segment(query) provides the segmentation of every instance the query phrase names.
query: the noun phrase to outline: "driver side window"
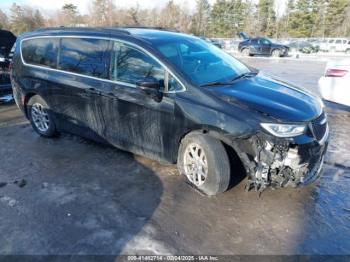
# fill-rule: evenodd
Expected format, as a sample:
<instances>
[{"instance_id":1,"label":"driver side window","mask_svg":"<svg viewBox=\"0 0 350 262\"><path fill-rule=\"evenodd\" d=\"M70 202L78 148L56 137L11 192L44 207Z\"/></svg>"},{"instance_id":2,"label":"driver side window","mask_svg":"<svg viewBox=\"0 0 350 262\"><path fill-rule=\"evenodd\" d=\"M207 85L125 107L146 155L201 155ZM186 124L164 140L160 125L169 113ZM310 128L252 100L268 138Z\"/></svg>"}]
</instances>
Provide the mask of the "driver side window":
<instances>
[{"instance_id":1,"label":"driver side window","mask_svg":"<svg viewBox=\"0 0 350 262\"><path fill-rule=\"evenodd\" d=\"M270 43L267 39L261 39L262 44L267 45L271 44Z\"/></svg>"},{"instance_id":2,"label":"driver side window","mask_svg":"<svg viewBox=\"0 0 350 262\"><path fill-rule=\"evenodd\" d=\"M143 79L147 77L153 77L158 80L162 89L164 88L164 79L165 71L162 66L158 64L155 60L148 55L144 53L133 47L126 45L122 43L114 42L112 54L111 65L111 80L132 84L136 84L136 82Z\"/></svg>"}]
</instances>

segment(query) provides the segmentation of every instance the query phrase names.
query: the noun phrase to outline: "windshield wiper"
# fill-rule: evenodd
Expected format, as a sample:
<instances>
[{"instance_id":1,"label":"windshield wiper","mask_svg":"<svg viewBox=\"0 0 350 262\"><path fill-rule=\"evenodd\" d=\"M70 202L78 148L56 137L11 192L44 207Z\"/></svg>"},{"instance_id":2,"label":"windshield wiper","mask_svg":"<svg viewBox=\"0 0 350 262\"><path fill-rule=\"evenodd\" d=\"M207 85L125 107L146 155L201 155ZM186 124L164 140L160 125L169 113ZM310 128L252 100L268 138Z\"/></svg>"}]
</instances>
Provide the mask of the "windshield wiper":
<instances>
[{"instance_id":1,"label":"windshield wiper","mask_svg":"<svg viewBox=\"0 0 350 262\"><path fill-rule=\"evenodd\" d=\"M237 76L230 81L231 83L239 79L250 77L253 77L257 75L259 73L257 72L246 72L248 73L244 73Z\"/></svg>"},{"instance_id":2,"label":"windshield wiper","mask_svg":"<svg viewBox=\"0 0 350 262\"><path fill-rule=\"evenodd\" d=\"M257 72L249 72L238 75L231 80L227 82L216 81L207 83L205 84L200 85L200 87L217 86L228 85L232 85L233 82L239 79L248 77L252 77L257 75Z\"/></svg>"},{"instance_id":3,"label":"windshield wiper","mask_svg":"<svg viewBox=\"0 0 350 262\"><path fill-rule=\"evenodd\" d=\"M230 85L233 83L229 82L224 82L217 81L213 82L210 82L199 86L201 87L216 86L226 85Z\"/></svg>"}]
</instances>

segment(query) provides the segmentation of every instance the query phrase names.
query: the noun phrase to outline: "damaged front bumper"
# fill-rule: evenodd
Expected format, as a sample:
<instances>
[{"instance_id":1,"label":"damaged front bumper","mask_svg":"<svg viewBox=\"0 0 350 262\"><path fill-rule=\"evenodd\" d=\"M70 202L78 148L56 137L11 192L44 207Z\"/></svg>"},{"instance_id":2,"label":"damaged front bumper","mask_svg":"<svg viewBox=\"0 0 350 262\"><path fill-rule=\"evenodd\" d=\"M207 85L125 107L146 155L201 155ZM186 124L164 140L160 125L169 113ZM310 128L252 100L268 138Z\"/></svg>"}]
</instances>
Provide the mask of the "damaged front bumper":
<instances>
[{"instance_id":1,"label":"damaged front bumper","mask_svg":"<svg viewBox=\"0 0 350 262\"><path fill-rule=\"evenodd\" d=\"M269 186L274 188L291 186L295 187L309 184L313 182L319 177L323 164L324 158L328 145L329 129L327 125L321 138L317 139L311 131L303 137L299 137L299 139L289 138L278 138L261 132L249 138L234 142L234 147L238 148L237 152L241 159L248 175L248 181L246 187L246 191L254 188L258 191L262 191Z\"/></svg>"}]
</instances>

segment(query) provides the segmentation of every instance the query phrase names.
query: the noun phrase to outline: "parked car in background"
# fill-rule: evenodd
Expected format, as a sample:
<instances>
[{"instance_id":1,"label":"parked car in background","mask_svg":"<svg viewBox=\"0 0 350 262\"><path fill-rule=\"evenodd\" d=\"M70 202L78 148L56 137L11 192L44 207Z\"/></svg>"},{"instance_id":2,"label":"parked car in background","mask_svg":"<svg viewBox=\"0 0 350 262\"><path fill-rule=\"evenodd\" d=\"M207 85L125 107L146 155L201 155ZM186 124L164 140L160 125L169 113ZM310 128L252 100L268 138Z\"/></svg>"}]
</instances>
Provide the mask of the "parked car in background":
<instances>
[{"instance_id":1,"label":"parked car in background","mask_svg":"<svg viewBox=\"0 0 350 262\"><path fill-rule=\"evenodd\" d=\"M313 47L316 52L320 51L321 40L317 38L309 38L305 40L310 43Z\"/></svg>"},{"instance_id":2,"label":"parked car in background","mask_svg":"<svg viewBox=\"0 0 350 262\"><path fill-rule=\"evenodd\" d=\"M250 38L248 39L243 40L245 41L240 42L238 48L241 53L246 56L260 55L264 55L276 57L280 57L287 56L289 51L289 47L286 45L279 44L274 42L269 39L265 38Z\"/></svg>"},{"instance_id":3,"label":"parked car in background","mask_svg":"<svg viewBox=\"0 0 350 262\"><path fill-rule=\"evenodd\" d=\"M299 52L307 54L314 53L318 52L318 49L313 46L310 42L306 41L293 41L288 44L290 51L295 52Z\"/></svg>"},{"instance_id":4,"label":"parked car in background","mask_svg":"<svg viewBox=\"0 0 350 262\"><path fill-rule=\"evenodd\" d=\"M24 34L17 40L11 74L15 100L38 134L47 137L54 137L60 130L107 142L119 148L178 165L179 173L185 176L191 184L208 195L214 195L229 189L231 175L242 168L248 177L249 186L261 190L269 186L278 187L305 185L316 179L321 169L328 142L328 124L321 100L301 89L247 66L232 56L205 41L189 35L157 29L133 28L53 28Z\"/></svg>"},{"instance_id":5,"label":"parked car in background","mask_svg":"<svg viewBox=\"0 0 350 262\"><path fill-rule=\"evenodd\" d=\"M212 39L205 37L200 37L201 39L218 47L221 49L223 48L223 43L220 41L216 39Z\"/></svg>"},{"instance_id":6,"label":"parked car in background","mask_svg":"<svg viewBox=\"0 0 350 262\"><path fill-rule=\"evenodd\" d=\"M223 49L224 45L223 42L217 39L210 39L210 40L212 43L213 44L221 49Z\"/></svg>"},{"instance_id":7,"label":"parked car in background","mask_svg":"<svg viewBox=\"0 0 350 262\"><path fill-rule=\"evenodd\" d=\"M325 73L319 80L319 90L321 94L323 99L348 106L350 106L350 59L334 62L328 62L326 66Z\"/></svg>"},{"instance_id":8,"label":"parked car in background","mask_svg":"<svg viewBox=\"0 0 350 262\"><path fill-rule=\"evenodd\" d=\"M0 100L4 100L1 98L8 95L12 93L11 82L10 83L9 71L10 59L11 59L10 55L10 51L16 40L16 38L11 32L3 30L0 30L0 96Z\"/></svg>"},{"instance_id":9,"label":"parked car in background","mask_svg":"<svg viewBox=\"0 0 350 262\"><path fill-rule=\"evenodd\" d=\"M345 38L329 38L323 40L320 45L320 50L326 52L344 52L348 54L350 54L350 40Z\"/></svg>"}]
</instances>

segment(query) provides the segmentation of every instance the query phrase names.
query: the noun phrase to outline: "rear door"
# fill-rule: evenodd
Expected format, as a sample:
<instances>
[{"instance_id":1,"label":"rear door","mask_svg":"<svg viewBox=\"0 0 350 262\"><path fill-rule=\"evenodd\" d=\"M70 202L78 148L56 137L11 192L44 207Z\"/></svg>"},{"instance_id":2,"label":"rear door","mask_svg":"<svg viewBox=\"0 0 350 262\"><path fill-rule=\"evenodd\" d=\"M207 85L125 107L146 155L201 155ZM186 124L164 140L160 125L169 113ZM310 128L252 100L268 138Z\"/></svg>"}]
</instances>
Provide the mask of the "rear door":
<instances>
[{"instance_id":1,"label":"rear door","mask_svg":"<svg viewBox=\"0 0 350 262\"><path fill-rule=\"evenodd\" d=\"M107 80L108 76L110 52L109 47L110 41L101 39L89 38L64 37L60 39L60 49L58 57L57 71L50 72L49 81L50 103L56 114L59 124L59 128L67 131L76 133L93 138L96 130L96 114L91 109L91 103L99 92L98 90L103 89L106 84L103 80Z\"/></svg>"},{"instance_id":2,"label":"rear door","mask_svg":"<svg viewBox=\"0 0 350 262\"><path fill-rule=\"evenodd\" d=\"M253 54L261 54L262 51L261 46L259 42L259 39L255 38L250 40L250 53Z\"/></svg>"}]
</instances>

